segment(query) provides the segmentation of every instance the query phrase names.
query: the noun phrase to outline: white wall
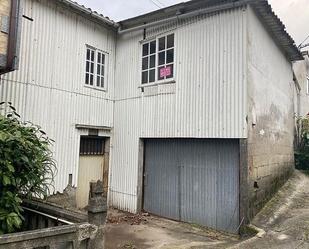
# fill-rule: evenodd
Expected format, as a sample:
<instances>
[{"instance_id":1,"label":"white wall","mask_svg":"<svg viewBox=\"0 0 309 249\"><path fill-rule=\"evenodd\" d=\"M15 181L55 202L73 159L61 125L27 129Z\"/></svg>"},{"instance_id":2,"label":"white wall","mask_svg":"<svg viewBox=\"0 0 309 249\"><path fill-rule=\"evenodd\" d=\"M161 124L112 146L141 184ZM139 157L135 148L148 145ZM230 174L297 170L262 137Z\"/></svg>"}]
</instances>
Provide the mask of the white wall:
<instances>
[{"instance_id":1,"label":"white wall","mask_svg":"<svg viewBox=\"0 0 309 249\"><path fill-rule=\"evenodd\" d=\"M296 109L296 113L300 116L302 117L308 114L309 112L309 95L307 91L307 77L309 77L309 56L305 54L304 58L306 59L303 61L299 61L294 63L293 65L293 69L298 82L300 87L300 89L298 97L298 106L298 110ZM297 111L299 112L298 114Z\"/></svg>"},{"instance_id":2,"label":"white wall","mask_svg":"<svg viewBox=\"0 0 309 249\"><path fill-rule=\"evenodd\" d=\"M249 177L250 205L251 217L255 215L266 202L286 180L288 176L294 168L294 154L293 150L294 128L294 89L293 74L291 62L287 59L255 14L253 10L249 7L248 12L248 103L249 110L248 123L248 154ZM259 188L253 188L255 180Z\"/></svg>"},{"instance_id":3,"label":"white wall","mask_svg":"<svg viewBox=\"0 0 309 249\"><path fill-rule=\"evenodd\" d=\"M166 32L175 32L176 62L176 70L175 83L144 88L144 94L139 87L141 76L141 42L143 38L143 31L137 31L121 35L117 42L115 94L115 107L113 153L110 184L110 203L115 207L133 212L137 210L138 196L141 192L142 186L138 186L138 176L142 173L138 171L139 149L139 138L161 137L230 138L247 138L246 119L247 112L246 101L246 45L246 10L239 8L209 15L201 16L177 23L170 23L164 26L149 29L146 33L147 39Z\"/></svg>"},{"instance_id":4,"label":"white wall","mask_svg":"<svg viewBox=\"0 0 309 249\"><path fill-rule=\"evenodd\" d=\"M25 0L23 14L34 19L33 23L23 17L20 69L1 78L0 87L0 101L11 101L24 120L29 120L41 126L56 143L53 149L55 153L55 158L58 163L58 174L56 178L56 190L61 191L67 186L69 174L73 174L73 184L77 183L79 144L80 131L76 130L75 124L81 124L113 127L114 68L115 62L115 34L111 31L80 16L69 10L62 8L56 1L38 0ZM85 70L86 43L109 53L108 60L108 88L107 92L87 88L84 86Z\"/></svg>"}]
</instances>

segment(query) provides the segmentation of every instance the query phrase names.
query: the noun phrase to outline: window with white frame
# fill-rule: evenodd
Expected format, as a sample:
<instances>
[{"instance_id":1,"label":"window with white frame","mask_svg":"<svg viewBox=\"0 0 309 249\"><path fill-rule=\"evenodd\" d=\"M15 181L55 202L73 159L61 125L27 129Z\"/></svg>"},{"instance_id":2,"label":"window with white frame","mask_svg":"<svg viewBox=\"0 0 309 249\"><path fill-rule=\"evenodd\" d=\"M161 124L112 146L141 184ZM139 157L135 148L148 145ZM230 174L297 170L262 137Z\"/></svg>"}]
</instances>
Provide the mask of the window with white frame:
<instances>
[{"instance_id":1,"label":"window with white frame","mask_svg":"<svg viewBox=\"0 0 309 249\"><path fill-rule=\"evenodd\" d=\"M106 54L97 49L91 47L87 47L86 52L86 68L85 81L85 85L97 88L105 89L106 87L106 78L105 74L106 64Z\"/></svg>"},{"instance_id":2,"label":"window with white frame","mask_svg":"<svg viewBox=\"0 0 309 249\"><path fill-rule=\"evenodd\" d=\"M146 84L151 83L158 82L174 78L174 55L175 51L174 44L174 34L169 35L163 36L156 39L143 44L142 47L142 81L141 79L142 84Z\"/></svg>"}]
</instances>

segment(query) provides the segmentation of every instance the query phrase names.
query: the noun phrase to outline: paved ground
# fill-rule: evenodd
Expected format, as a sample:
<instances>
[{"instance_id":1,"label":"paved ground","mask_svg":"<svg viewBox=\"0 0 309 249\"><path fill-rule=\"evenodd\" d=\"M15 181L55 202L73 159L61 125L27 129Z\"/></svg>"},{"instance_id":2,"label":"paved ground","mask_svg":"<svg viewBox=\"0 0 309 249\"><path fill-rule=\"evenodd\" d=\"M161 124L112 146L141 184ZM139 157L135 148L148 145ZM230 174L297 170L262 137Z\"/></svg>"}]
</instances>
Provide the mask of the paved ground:
<instances>
[{"instance_id":1,"label":"paved ground","mask_svg":"<svg viewBox=\"0 0 309 249\"><path fill-rule=\"evenodd\" d=\"M147 248L170 249L200 249L207 248L214 249L219 248L242 249L302 249L309 249L309 176L297 171L294 175L288 182L253 221L252 224L264 230L266 234L261 238L256 237L246 240L235 237L222 234L193 225L168 220L152 216L144 215L132 215L112 210L109 215L109 222L106 227L106 249L142 249Z\"/></svg>"},{"instance_id":2,"label":"paved ground","mask_svg":"<svg viewBox=\"0 0 309 249\"><path fill-rule=\"evenodd\" d=\"M142 215L132 215L114 210L112 210L109 215L109 222L106 227L106 249L115 249L119 248L124 249L138 249L155 248L166 249L209 248L225 248L238 242L238 237L233 237L225 235L193 225L169 220L153 216Z\"/></svg>"},{"instance_id":3,"label":"paved ground","mask_svg":"<svg viewBox=\"0 0 309 249\"><path fill-rule=\"evenodd\" d=\"M261 249L265 248L270 249L309 249L309 176L303 173L296 171L293 177L288 182L257 216L252 223L256 226L265 230L265 235L261 238L253 238L232 248L235 249Z\"/></svg>"}]
</instances>

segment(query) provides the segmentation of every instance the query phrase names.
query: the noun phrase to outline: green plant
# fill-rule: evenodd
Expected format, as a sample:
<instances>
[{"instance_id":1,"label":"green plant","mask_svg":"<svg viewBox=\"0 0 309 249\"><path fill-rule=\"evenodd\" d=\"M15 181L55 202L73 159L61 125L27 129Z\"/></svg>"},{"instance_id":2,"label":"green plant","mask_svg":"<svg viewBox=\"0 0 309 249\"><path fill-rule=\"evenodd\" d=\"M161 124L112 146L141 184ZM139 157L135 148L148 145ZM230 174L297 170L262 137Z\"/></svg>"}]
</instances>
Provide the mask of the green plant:
<instances>
[{"instance_id":1,"label":"green plant","mask_svg":"<svg viewBox=\"0 0 309 249\"><path fill-rule=\"evenodd\" d=\"M28 122L22 122L11 103L7 103L1 102L0 106L6 106L7 111L5 115L0 115L0 206L0 234L13 232L20 228L24 219L22 214L23 210L21 206L23 198L40 197L38 198L46 197L53 186L53 181L56 168L55 162L52 157L52 153L49 148L53 141L47 137L45 133L40 127Z\"/></svg>"},{"instance_id":2,"label":"green plant","mask_svg":"<svg viewBox=\"0 0 309 249\"><path fill-rule=\"evenodd\" d=\"M299 135L297 147L295 154L295 158L296 168L302 170L309 170L309 117L307 114L307 116L298 120L298 133Z\"/></svg>"}]
</instances>

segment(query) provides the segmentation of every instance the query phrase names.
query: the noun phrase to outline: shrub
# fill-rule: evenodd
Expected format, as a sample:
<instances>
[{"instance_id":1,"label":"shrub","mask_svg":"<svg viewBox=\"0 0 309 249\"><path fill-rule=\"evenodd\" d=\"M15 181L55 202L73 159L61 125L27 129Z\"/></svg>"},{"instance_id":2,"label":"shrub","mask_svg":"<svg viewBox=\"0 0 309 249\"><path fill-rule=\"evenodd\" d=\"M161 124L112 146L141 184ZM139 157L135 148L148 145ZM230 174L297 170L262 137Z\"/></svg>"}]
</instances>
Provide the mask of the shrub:
<instances>
[{"instance_id":1,"label":"shrub","mask_svg":"<svg viewBox=\"0 0 309 249\"><path fill-rule=\"evenodd\" d=\"M296 168L302 170L309 170L309 116L305 116L307 117L298 120L298 127L299 133L298 131L299 137L297 147L297 149L295 153L295 158Z\"/></svg>"},{"instance_id":2,"label":"shrub","mask_svg":"<svg viewBox=\"0 0 309 249\"><path fill-rule=\"evenodd\" d=\"M22 226L23 220L22 198L40 197L38 198L46 197L52 187L55 170L56 170L55 163L52 157L52 153L49 148L52 142L40 128L40 127L28 122L22 122L14 107L9 102L6 109L10 110L4 115L0 115L0 206L0 234L13 232L17 230ZM0 106L4 106L6 103L0 103Z\"/></svg>"}]
</instances>

